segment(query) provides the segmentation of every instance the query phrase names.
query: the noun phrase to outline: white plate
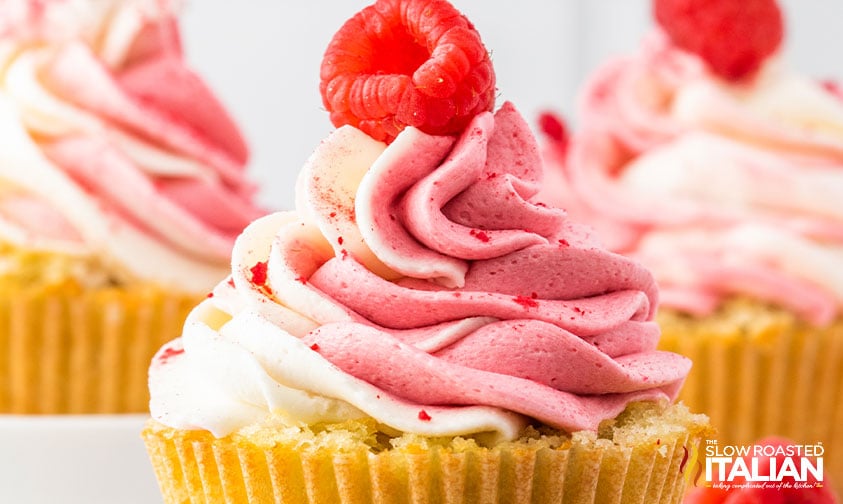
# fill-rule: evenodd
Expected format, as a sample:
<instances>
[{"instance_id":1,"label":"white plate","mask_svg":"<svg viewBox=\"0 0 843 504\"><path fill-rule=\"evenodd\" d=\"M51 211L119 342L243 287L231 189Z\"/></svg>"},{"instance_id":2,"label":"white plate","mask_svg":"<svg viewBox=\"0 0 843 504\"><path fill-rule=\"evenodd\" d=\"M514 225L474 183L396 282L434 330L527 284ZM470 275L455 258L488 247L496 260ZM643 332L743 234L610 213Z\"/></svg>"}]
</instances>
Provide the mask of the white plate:
<instances>
[{"instance_id":1,"label":"white plate","mask_svg":"<svg viewBox=\"0 0 843 504\"><path fill-rule=\"evenodd\" d=\"M14 415L0 415L0 502L27 504L160 504L162 500L140 434L147 415L18 416Z\"/></svg>"}]
</instances>

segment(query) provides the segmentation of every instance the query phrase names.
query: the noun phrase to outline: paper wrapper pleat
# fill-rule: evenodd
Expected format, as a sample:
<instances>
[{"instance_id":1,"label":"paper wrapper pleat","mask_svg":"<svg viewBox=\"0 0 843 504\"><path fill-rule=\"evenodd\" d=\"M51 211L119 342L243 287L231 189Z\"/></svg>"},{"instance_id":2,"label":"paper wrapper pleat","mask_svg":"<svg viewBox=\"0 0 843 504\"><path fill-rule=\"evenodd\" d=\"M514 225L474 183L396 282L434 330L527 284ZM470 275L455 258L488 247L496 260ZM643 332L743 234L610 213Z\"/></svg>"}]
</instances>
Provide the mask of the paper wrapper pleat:
<instances>
[{"instance_id":1,"label":"paper wrapper pleat","mask_svg":"<svg viewBox=\"0 0 843 504\"><path fill-rule=\"evenodd\" d=\"M186 503L383 504L446 503L450 504L537 503L642 504L679 503L695 466L690 461L708 425L694 415L687 426L650 427L647 434L633 442L599 439L595 433L576 433L557 445L533 439L501 443L487 448L470 442L437 444L409 443L376 451L361 443L317 442L286 431L282 434L234 435L219 439L204 431L176 430L150 420L143 435L166 504Z\"/></svg>"},{"instance_id":2,"label":"paper wrapper pleat","mask_svg":"<svg viewBox=\"0 0 843 504\"><path fill-rule=\"evenodd\" d=\"M0 413L33 414L56 414L121 413L144 412L148 410L147 372L152 356L162 344L180 335L185 317L197 300L196 296L173 295L156 288L80 290L76 287L49 289L36 289L0 293Z\"/></svg>"}]
</instances>

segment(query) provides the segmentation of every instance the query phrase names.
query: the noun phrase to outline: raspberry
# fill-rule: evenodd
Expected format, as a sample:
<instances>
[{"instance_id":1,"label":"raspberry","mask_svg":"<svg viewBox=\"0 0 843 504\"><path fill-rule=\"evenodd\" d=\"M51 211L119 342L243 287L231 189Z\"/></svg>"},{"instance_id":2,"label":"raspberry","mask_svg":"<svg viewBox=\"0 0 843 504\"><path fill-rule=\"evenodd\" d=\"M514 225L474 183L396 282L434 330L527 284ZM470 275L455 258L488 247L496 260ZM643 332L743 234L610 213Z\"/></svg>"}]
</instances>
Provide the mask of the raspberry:
<instances>
[{"instance_id":1,"label":"raspberry","mask_svg":"<svg viewBox=\"0 0 843 504\"><path fill-rule=\"evenodd\" d=\"M353 125L378 140L389 142L406 126L413 126L429 134L445 135L460 133L476 114L494 109L495 76L489 55L473 25L446 0L378 0L347 21L334 36L325 53L320 70L320 92L333 124L338 127L347 124Z\"/></svg>"},{"instance_id":2,"label":"raspberry","mask_svg":"<svg viewBox=\"0 0 843 504\"><path fill-rule=\"evenodd\" d=\"M767 56L775 52L782 42L784 29L782 14L775 0L654 0L654 11L656 19L677 46L701 57L713 72L729 80L739 81L755 72Z\"/></svg>"}]
</instances>

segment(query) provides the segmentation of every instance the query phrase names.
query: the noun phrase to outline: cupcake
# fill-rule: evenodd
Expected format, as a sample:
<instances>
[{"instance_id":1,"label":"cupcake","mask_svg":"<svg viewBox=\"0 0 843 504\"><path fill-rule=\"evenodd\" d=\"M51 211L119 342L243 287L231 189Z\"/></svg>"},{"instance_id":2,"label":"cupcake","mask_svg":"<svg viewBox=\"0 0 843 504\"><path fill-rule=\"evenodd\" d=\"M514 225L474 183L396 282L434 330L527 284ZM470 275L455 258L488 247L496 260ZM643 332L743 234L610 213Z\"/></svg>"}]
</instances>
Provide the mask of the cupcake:
<instances>
[{"instance_id":1,"label":"cupcake","mask_svg":"<svg viewBox=\"0 0 843 504\"><path fill-rule=\"evenodd\" d=\"M690 407L709 415L722 444L749 444L768 435L784 436L802 444L821 442L826 446L826 473L843 482L843 296L843 102L831 87L792 71L781 57L783 18L774 1L752 2L706 2L708 16L685 19L681 1L655 1L657 25L636 53L614 59L600 68L585 85L578 115L578 129L564 163L556 163L565 174L564 206L571 214L594 224L610 249L639 261L652 270L662 293L658 320L662 328L661 348L689 356L695 364L679 397ZM724 35L724 25L735 29Z\"/></svg>"},{"instance_id":2,"label":"cupcake","mask_svg":"<svg viewBox=\"0 0 843 504\"><path fill-rule=\"evenodd\" d=\"M145 412L148 407L147 371L149 360L163 343L179 335L187 313L226 275L234 239L248 223L262 214L252 201L254 189L244 176L247 148L236 126L203 81L187 66L182 54L174 11L166 1L76 0L45 2L12 0L0 4L0 356L0 412L36 414Z\"/></svg>"},{"instance_id":3,"label":"cupcake","mask_svg":"<svg viewBox=\"0 0 843 504\"><path fill-rule=\"evenodd\" d=\"M150 365L151 416L143 435L165 502L282 502L289 503L450 502L679 503L701 439L709 433L707 418L673 402L689 369L689 359L655 349L660 334L653 319L658 295L652 275L636 262L603 249L589 229L568 219L565 213L535 201L543 170L537 143L523 117L510 102L494 110L494 68L476 30L462 14L446 1L382 0L361 10L341 27L327 48L321 70L323 100L337 129L320 143L299 174L295 211L270 214L250 224L234 244L231 275L189 314L181 337L163 346Z\"/></svg>"}]
</instances>

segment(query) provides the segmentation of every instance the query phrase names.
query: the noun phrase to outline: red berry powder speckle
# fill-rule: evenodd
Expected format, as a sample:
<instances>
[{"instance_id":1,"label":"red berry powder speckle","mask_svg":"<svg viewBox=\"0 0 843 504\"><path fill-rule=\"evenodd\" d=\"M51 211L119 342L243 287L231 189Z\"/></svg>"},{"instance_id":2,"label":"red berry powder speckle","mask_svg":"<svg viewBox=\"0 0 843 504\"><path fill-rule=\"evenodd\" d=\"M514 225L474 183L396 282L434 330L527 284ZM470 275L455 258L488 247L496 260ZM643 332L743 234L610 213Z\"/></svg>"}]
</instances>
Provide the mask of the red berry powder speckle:
<instances>
[{"instance_id":1,"label":"red berry powder speckle","mask_svg":"<svg viewBox=\"0 0 843 504\"><path fill-rule=\"evenodd\" d=\"M268 265L267 261L263 261L257 263L249 269L252 276L252 282L257 285L261 286L265 286L267 279L268 275Z\"/></svg>"},{"instance_id":2,"label":"red berry powder speckle","mask_svg":"<svg viewBox=\"0 0 843 504\"><path fill-rule=\"evenodd\" d=\"M517 303L525 307L525 308L538 307L538 302L531 297L523 296L518 296L513 299Z\"/></svg>"},{"instance_id":3,"label":"red berry powder speckle","mask_svg":"<svg viewBox=\"0 0 843 504\"><path fill-rule=\"evenodd\" d=\"M177 355L184 353L184 348L177 348L167 347L158 357L158 361L162 363L166 363L169 359Z\"/></svg>"},{"instance_id":4,"label":"red berry powder speckle","mask_svg":"<svg viewBox=\"0 0 843 504\"><path fill-rule=\"evenodd\" d=\"M418 419L424 421L428 421L432 420L431 416L424 410L420 410L418 414Z\"/></svg>"},{"instance_id":5,"label":"red berry powder speckle","mask_svg":"<svg viewBox=\"0 0 843 504\"><path fill-rule=\"evenodd\" d=\"M490 240L490 238L488 234L481 230L476 230L472 229L469 234L484 243L488 243Z\"/></svg>"}]
</instances>

